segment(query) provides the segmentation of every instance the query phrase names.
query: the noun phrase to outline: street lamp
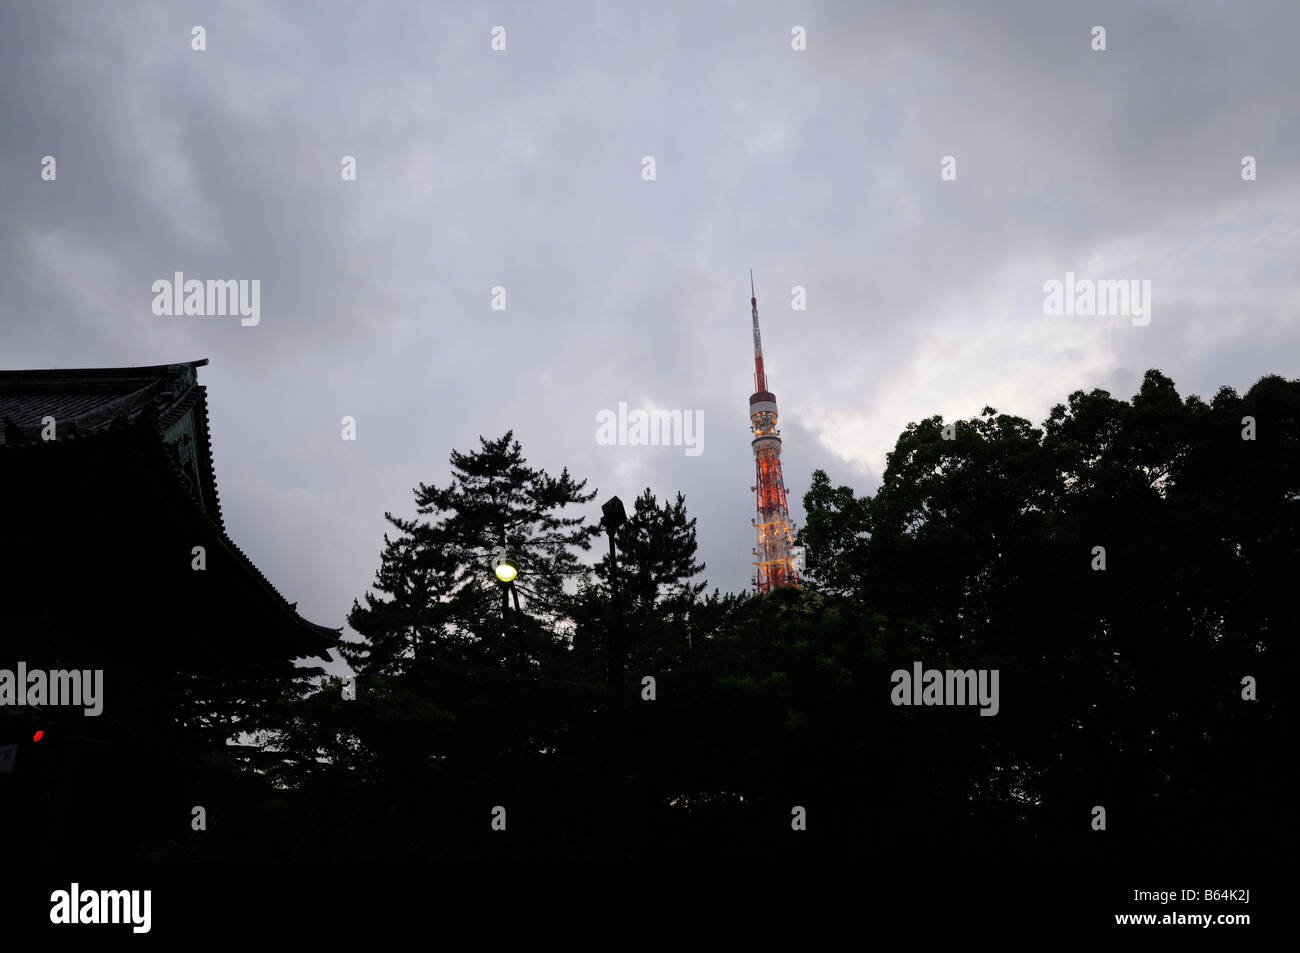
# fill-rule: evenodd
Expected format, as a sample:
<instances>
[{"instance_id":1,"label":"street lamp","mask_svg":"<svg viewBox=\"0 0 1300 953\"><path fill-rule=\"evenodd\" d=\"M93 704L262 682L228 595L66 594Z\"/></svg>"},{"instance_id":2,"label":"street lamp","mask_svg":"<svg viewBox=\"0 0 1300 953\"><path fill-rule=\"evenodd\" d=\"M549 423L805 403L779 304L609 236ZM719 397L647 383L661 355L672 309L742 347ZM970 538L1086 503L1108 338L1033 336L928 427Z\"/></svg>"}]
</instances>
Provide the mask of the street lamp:
<instances>
[{"instance_id":1,"label":"street lamp","mask_svg":"<svg viewBox=\"0 0 1300 953\"><path fill-rule=\"evenodd\" d=\"M500 583L507 584L512 584L518 573L517 567L511 562L505 559L501 559L496 562L494 569L495 574Z\"/></svg>"},{"instance_id":2,"label":"street lamp","mask_svg":"<svg viewBox=\"0 0 1300 953\"><path fill-rule=\"evenodd\" d=\"M622 728L624 672L623 619L618 587L615 533L628 519L620 497L614 496L602 506L602 522L608 534L610 550L610 579L612 602L612 620L610 628L608 693L610 710L614 768L614 794L615 832L613 848L615 862L624 860L624 821L622 747Z\"/></svg>"},{"instance_id":3,"label":"street lamp","mask_svg":"<svg viewBox=\"0 0 1300 953\"><path fill-rule=\"evenodd\" d=\"M497 547L493 554L492 567L498 585L502 591L503 620L508 628L510 624L509 606L512 599L515 612L514 624L516 639L516 662L515 666L516 710L514 747L515 755L516 794L512 822L514 833L514 853L516 862L522 859L523 746L525 661L522 616L515 581L518 575L518 567L513 561L505 557L503 547Z\"/></svg>"}]
</instances>

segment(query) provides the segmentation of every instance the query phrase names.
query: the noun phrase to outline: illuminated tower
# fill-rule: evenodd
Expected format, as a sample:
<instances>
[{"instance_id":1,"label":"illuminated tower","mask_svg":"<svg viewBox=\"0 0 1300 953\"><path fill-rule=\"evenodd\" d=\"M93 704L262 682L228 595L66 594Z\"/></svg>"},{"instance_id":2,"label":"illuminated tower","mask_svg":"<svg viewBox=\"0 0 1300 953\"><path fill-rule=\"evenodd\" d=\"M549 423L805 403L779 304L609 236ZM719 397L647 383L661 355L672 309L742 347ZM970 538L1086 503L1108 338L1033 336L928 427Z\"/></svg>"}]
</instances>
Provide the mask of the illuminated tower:
<instances>
[{"instance_id":1,"label":"illuminated tower","mask_svg":"<svg viewBox=\"0 0 1300 953\"><path fill-rule=\"evenodd\" d=\"M756 473L756 482L757 518L752 521L757 529L758 543L754 551L756 572L753 582L759 592L768 593L777 585L799 585L799 579L792 552L793 540L793 526L789 517L780 459L781 439L777 427L778 413L775 395L768 390L763 360L756 298L751 270L751 298L755 371L755 391L749 399Z\"/></svg>"}]
</instances>

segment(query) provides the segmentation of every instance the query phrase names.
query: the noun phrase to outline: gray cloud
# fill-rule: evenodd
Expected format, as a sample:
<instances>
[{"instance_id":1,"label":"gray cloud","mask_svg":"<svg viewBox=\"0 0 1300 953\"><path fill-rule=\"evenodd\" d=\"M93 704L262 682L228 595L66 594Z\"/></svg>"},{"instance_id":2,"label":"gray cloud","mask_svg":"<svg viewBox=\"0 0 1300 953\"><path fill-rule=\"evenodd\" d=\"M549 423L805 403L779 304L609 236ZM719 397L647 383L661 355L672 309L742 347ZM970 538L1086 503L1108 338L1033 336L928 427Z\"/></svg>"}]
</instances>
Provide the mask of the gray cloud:
<instances>
[{"instance_id":1,"label":"gray cloud","mask_svg":"<svg viewBox=\"0 0 1300 953\"><path fill-rule=\"evenodd\" d=\"M735 590L748 585L753 475L746 410L751 383L747 271L755 268L770 379L782 407L786 474L795 520L813 468L869 491L905 423L935 413L970 416L987 403L1038 420L1072 389L1101 386L1130 397L1146 367L1160 366L1186 393L1247 386L1264 373L1295 375L1297 222L1295 5L965 3L721 4L473 6L81 3L6 6L0 13L0 284L0 367L157 364L206 356L217 473L231 535L308 618L336 626L376 570L385 509L410 514L415 483L447 481L447 454L514 427L533 465L569 469L605 496L687 492L712 584ZM1066 273L1152 280L1153 323L1043 316L1041 283ZM263 321L152 315L150 283L179 269L191 277L261 278ZM706 452L596 445L595 413L619 403L704 410ZM939 181L941 156L957 156L958 181ZM1243 154L1258 157L1259 181L1240 181ZM358 182L340 181L341 156L357 156ZM58 182L39 181L40 158L57 157ZM343 414L358 419L357 443L338 439ZM492 25L507 26L507 52L488 49ZM1088 48L1093 24L1107 26L1108 51ZM192 25L207 27L207 51L190 51ZM808 28L808 51L790 50L793 25ZM641 156L656 157L658 181L641 181ZM792 286L807 288L808 311L790 310ZM508 310L489 309L494 285L507 288Z\"/></svg>"}]
</instances>

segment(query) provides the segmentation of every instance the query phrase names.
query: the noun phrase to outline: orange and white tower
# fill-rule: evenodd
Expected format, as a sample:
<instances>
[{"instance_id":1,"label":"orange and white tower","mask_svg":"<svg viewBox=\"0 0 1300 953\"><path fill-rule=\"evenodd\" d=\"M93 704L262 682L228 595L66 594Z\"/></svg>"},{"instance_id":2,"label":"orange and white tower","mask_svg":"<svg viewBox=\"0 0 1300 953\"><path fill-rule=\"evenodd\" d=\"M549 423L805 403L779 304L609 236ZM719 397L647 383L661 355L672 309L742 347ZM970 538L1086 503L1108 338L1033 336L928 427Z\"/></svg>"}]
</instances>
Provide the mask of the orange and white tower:
<instances>
[{"instance_id":1,"label":"orange and white tower","mask_svg":"<svg viewBox=\"0 0 1300 953\"><path fill-rule=\"evenodd\" d=\"M777 585L799 585L799 579L793 553L793 525L790 521L780 459L781 445L776 398L768 389L762 351L757 305L751 270L751 299L755 369L755 390L749 400L756 474L756 483L757 517L753 522L757 530L758 542L754 550L756 571L753 583L759 592L768 593Z\"/></svg>"}]
</instances>

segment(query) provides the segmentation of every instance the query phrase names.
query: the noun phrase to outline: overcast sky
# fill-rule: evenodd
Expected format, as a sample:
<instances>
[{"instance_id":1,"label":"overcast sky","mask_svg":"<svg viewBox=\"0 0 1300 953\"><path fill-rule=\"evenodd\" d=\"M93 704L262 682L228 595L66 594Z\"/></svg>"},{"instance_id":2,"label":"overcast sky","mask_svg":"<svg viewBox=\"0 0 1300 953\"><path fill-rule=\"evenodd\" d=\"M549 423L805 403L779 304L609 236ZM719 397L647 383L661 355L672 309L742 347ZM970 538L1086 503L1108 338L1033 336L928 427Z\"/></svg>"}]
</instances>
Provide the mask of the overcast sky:
<instances>
[{"instance_id":1,"label":"overcast sky","mask_svg":"<svg viewBox=\"0 0 1300 953\"><path fill-rule=\"evenodd\" d=\"M712 585L738 592L750 584L754 476L747 409L753 385L748 274L754 268L769 380L780 406L785 476L795 522L814 468L864 493L877 489L886 454L909 420L975 416L985 404L1039 422L1074 389L1104 388L1127 400L1151 366L1170 374L1183 394L1247 387L1267 372L1298 376L1300 4L1278 2L588 3L447 4L2 2L0 12L0 368L99 367L211 359L198 378L208 389L217 479L229 534L307 619L337 627L377 570L387 511L413 516L413 486L449 480L448 454L513 429L530 463L557 474L565 466L604 498L685 492ZM179 271L189 278L259 279L260 318L154 315L152 284ZM596 415L619 404L703 412L703 448L598 446ZM1044 282L1078 278L1151 281L1151 318L1045 315ZM357 440L341 439L343 416L356 417ZM342 157L356 157L356 181L343 181ZM56 180L41 180L44 156L56 157ZM506 310L491 310L494 286L506 288ZM1256 180L1242 180L1243 156L1255 157ZM943 157L954 156L956 179L941 178ZM192 50L194 26L204 27L206 50ZM794 287L806 288L806 311L792 307Z\"/></svg>"}]
</instances>

